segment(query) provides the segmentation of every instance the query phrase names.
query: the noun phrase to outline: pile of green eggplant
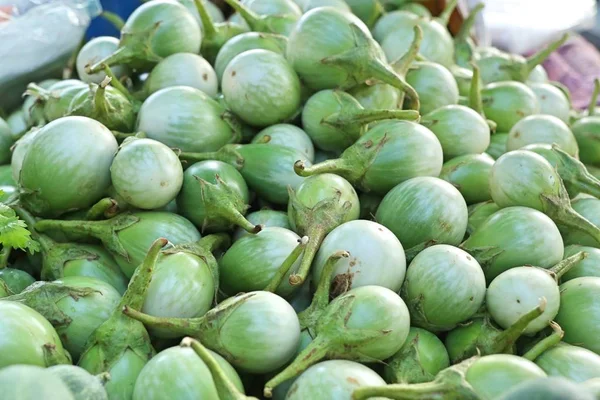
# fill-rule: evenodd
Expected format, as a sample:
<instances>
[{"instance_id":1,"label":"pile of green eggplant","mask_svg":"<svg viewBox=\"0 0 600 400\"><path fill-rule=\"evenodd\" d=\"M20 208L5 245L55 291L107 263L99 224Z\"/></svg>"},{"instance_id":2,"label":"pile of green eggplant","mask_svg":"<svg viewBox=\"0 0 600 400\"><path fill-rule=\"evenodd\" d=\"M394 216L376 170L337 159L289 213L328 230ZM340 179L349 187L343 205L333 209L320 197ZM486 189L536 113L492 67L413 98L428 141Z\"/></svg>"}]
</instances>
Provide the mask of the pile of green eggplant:
<instances>
[{"instance_id":1,"label":"pile of green eggplant","mask_svg":"<svg viewBox=\"0 0 600 400\"><path fill-rule=\"evenodd\" d=\"M226 0L230 16L208 0L153 0L142 3L125 22L105 14L121 31L121 38L97 37L84 44L73 57L64 79L30 83L21 106L0 118L0 398L24 400L240 400L244 399L309 400L413 399L465 400L600 399L600 116L595 108L600 82L587 110L572 110L568 90L549 79L541 63L569 38L561 37L527 58L475 43L470 32L483 5L474 7L455 36L446 28L458 1L454 0L436 17L420 3L398 0Z\"/></svg>"}]
</instances>

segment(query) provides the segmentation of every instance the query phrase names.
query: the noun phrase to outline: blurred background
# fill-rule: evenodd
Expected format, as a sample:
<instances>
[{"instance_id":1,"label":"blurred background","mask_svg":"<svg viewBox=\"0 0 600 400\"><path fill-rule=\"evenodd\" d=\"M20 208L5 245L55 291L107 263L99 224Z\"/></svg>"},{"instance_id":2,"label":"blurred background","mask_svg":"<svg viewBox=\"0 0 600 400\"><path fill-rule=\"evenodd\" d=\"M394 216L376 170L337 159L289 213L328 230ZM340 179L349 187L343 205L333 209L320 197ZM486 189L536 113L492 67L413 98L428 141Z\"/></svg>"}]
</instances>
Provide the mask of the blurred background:
<instances>
[{"instance_id":1,"label":"blurred background","mask_svg":"<svg viewBox=\"0 0 600 400\"><path fill-rule=\"evenodd\" d=\"M573 32L570 40L544 63L550 79L561 82L571 90L574 108L582 108L586 106L593 88L593 80L600 75L600 21L598 17L596 0L484 0L486 6L477 23L473 33L479 46L493 45L507 51L529 55L567 31ZM109 22L98 16L102 9L116 14L125 19L141 4L142 0L0 0L0 25L0 85L0 98L29 82L41 79L39 71L56 74L84 37L88 40L93 37L108 35L118 37L120 33ZM449 27L451 32L456 33L461 25L464 15L481 0L459 0L459 4L450 21ZM446 0L421 0L436 16L445 6ZM231 12L222 0L214 0L227 17ZM410 0L380 0L382 4L407 2Z\"/></svg>"}]
</instances>

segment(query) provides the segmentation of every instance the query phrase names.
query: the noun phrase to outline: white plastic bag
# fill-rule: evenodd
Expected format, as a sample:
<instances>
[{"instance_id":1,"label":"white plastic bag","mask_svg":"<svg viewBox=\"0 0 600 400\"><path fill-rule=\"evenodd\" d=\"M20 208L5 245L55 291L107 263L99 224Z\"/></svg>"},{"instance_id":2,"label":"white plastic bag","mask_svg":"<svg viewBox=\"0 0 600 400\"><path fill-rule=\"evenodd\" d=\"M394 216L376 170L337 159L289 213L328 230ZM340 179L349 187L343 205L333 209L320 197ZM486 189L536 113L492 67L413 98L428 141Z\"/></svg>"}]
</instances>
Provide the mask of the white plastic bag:
<instances>
[{"instance_id":1,"label":"white plastic bag","mask_svg":"<svg viewBox=\"0 0 600 400\"><path fill-rule=\"evenodd\" d=\"M561 36L564 32L586 28L594 24L596 12L596 0L490 0L466 0L469 10L482 1L485 5L483 12L483 20L485 27L485 32L478 30L479 44L483 46L492 45L511 52L523 54L532 52Z\"/></svg>"},{"instance_id":2,"label":"white plastic bag","mask_svg":"<svg viewBox=\"0 0 600 400\"><path fill-rule=\"evenodd\" d=\"M0 7L12 6L12 19L0 23L0 108L11 109L18 105L22 94L29 82L42 80L51 77L59 77L62 69L71 55L78 47L92 18L102 12L99 0L0 0Z\"/></svg>"}]
</instances>

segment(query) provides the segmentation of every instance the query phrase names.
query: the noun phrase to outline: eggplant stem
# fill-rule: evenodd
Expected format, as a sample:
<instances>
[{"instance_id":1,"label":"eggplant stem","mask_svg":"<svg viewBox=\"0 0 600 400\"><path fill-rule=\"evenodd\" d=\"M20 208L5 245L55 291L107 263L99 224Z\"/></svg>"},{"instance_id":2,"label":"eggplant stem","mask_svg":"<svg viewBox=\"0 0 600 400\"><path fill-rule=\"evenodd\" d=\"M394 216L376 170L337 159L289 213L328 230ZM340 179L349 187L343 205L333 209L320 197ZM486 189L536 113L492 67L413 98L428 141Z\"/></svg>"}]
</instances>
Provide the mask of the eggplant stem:
<instances>
[{"instance_id":1,"label":"eggplant stem","mask_svg":"<svg viewBox=\"0 0 600 400\"><path fill-rule=\"evenodd\" d=\"M211 234L203 237L197 242L198 246L206 251L213 252L220 248L225 248L230 246L231 240L228 234L222 233L214 233L216 234Z\"/></svg>"},{"instance_id":2,"label":"eggplant stem","mask_svg":"<svg viewBox=\"0 0 600 400\"><path fill-rule=\"evenodd\" d=\"M96 112L101 115L109 116L112 111L111 107L106 98L106 86L110 81L112 79L107 76L105 80L98 86L96 88L94 95L94 107ZM106 82L106 85L103 84Z\"/></svg>"},{"instance_id":3,"label":"eggplant stem","mask_svg":"<svg viewBox=\"0 0 600 400\"><path fill-rule=\"evenodd\" d=\"M550 55L550 54L556 50L566 42L569 37L569 33L565 33L561 38L549 44L549 45L527 58L526 65L527 76L523 77L526 79L529 74L535 67L545 61Z\"/></svg>"},{"instance_id":4,"label":"eggplant stem","mask_svg":"<svg viewBox=\"0 0 600 400\"><path fill-rule=\"evenodd\" d=\"M559 179L559 191L558 195L550 196L541 194L543 212L546 214L555 222L564 226L587 234L600 244L600 228L578 213L572 208L568 194L563 183L562 179Z\"/></svg>"},{"instance_id":5,"label":"eggplant stem","mask_svg":"<svg viewBox=\"0 0 600 400\"><path fill-rule=\"evenodd\" d=\"M246 396L240 392L225 374L219 364L212 355L207 348L203 346L200 342L190 337L185 337L180 344L181 347L190 347L198 356L203 362L209 370L217 390L220 400L259 400L255 398Z\"/></svg>"},{"instance_id":6,"label":"eggplant stem","mask_svg":"<svg viewBox=\"0 0 600 400\"><path fill-rule=\"evenodd\" d=\"M556 221L560 224L587 234L600 244L600 228L599 228L587 219L578 213L570 206L567 207L556 211L558 212L552 214L556 216Z\"/></svg>"},{"instance_id":7,"label":"eggplant stem","mask_svg":"<svg viewBox=\"0 0 600 400\"><path fill-rule=\"evenodd\" d=\"M524 358L528 360L533 361L537 358L543 353L560 342L564 336L564 332L560 326L556 322L552 321L550 325L553 331L551 335L541 340L522 356Z\"/></svg>"},{"instance_id":8,"label":"eggplant stem","mask_svg":"<svg viewBox=\"0 0 600 400\"><path fill-rule=\"evenodd\" d=\"M301 330L314 327L323 310L326 308L330 301L330 290L336 265L341 258L348 258L351 254L346 251L338 251L330 256L327 260L323 268L319 282L311 303L308 308L298 314L298 318L300 322Z\"/></svg>"},{"instance_id":9,"label":"eggplant stem","mask_svg":"<svg viewBox=\"0 0 600 400\"><path fill-rule=\"evenodd\" d=\"M157 63L163 59L153 52L151 40L157 32L161 22L157 22L150 28L142 31L134 32L129 32L121 31L121 36L118 48L111 54L94 64L86 66L86 72L90 74L99 72L103 69L103 65L128 64L133 62Z\"/></svg>"},{"instance_id":10,"label":"eggplant stem","mask_svg":"<svg viewBox=\"0 0 600 400\"><path fill-rule=\"evenodd\" d=\"M600 180L599 180L589 173L586 168L586 173L574 182L569 182L570 185L580 193L584 193L596 197L600 197Z\"/></svg>"},{"instance_id":11,"label":"eggplant stem","mask_svg":"<svg viewBox=\"0 0 600 400\"><path fill-rule=\"evenodd\" d=\"M211 16L210 16L201 0L194 0L195 5L200 17L204 31L205 36L208 38L214 37L217 32L215 28L214 23Z\"/></svg>"},{"instance_id":12,"label":"eggplant stem","mask_svg":"<svg viewBox=\"0 0 600 400\"><path fill-rule=\"evenodd\" d=\"M102 18L114 26L118 31L122 30L125 24L125 21L117 14L107 11L103 11L100 15L101 19Z\"/></svg>"},{"instance_id":13,"label":"eggplant stem","mask_svg":"<svg viewBox=\"0 0 600 400\"><path fill-rule=\"evenodd\" d=\"M426 382L428 383L404 384L392 384L384 386L366 386L355 389L352 395L352 400L364 400L376 397L379 398L416 400L425 398L430 399L458 399L462 397L447 396L452 392L454 388L447 384L442 382Z\"/></svg>"},{"instance_id":14,"label":"eggplant stem","mask_svg":"<svg viewBox=\"0 0 600 400\"><path fill-rule=\"evenodd\" d=\"M27 89L24 94L24 95L31 96L36 98L36 101L47 101L50 97L52 93L49 91L34 83L30 83L27 85Z\"/></svg>"},{"instance_id":15,"label":"eggplant stem","mask_svg":"<svg viewBox=\"0 0 600 400\"><path fill-rule=\"evenodd\" d=\"M557 282L561 279L560 278L588 256L588 253L581 251L573 255L564 259L551 268L547 270L553 277Z\"/></svg>"},{"instance_id":16,"label":"eggplant stem","mask_svg":"<svg viewBox=\"0 0 600 400\"><path fill-rule=\"evenodd\" d=\"M131 137L138 137L137 134L133 133L126 133L113 130L111 132L115 138L119 141L123 141L128 138Z\"/></svg>"},{"instance_id":17,"label":"eggplant stem","mask_svg":"<svg viewBox=\"0 0 600 400\"><path fill-rule=\"evenodd\" d=\"M405 77L411 66L419 55L420 46L422 42L423 37L423 33L422 29L419 25L415 25L413 29L414 34L414 38L407 52L391 64L395 72L401 77Z\"/></svg>"},{"instance_id":18,"label":"eggplant stem","mask_svg":"<svg viewBox=\"0 0 600 400\"><path fill-rule=\"evenodd\" d=\"M135 309L141 309L145 300L144 294L152 279L152 277L157 260L163 247L167 245L168 240L164 238L159 238L154 241L150 247L143 261L136 269L129 283L129 285L120 302L120 306L115 311L116 313L120 312L120 308L126 306Z\"/></svg>"},{"instance_id":19,"label":"eggplant stem","mask_svg":"<svg viewBox=\"0 0 600 400\"><path fill-rule=\"evenodd\" d=\"M587 111L588 111L588 116L592 116L595 115L598 99L600 92L600 79L596 78L594 81L594 87L593 91Z\"/></svg>"},{"instance_id":20,"label":"eggplant stem","mask_svg":"<svg viewBox=\"0 0 600 400\"><path fill-rule=\"evenodd\" d=\"M12 247L4 246L0 251L0 270L5 269L8 265L8 261L12 251Z\"/></svg>"},{"instance_id":21,"label":"eggplant stem","mask_svg":"<svg viewBox=\"0 0 600 400\"><path fill-rule=\"evenodd\" d=\"M584 164L564 151L554 143L552 146L552 151L556 154L558 161L556 168L562 180L572 189L574 189L578 192L586 193L596 197L600 197L600 180L599 180L588 172Z\"/></svg>"},{"instance_id":22,"label":"eggplant stem","mask_svg":"<svg viewBox=\"0 0 600 400\"><path fill-rule=\"evenodd\" d=\"M85 71L86 73L91 74L99 72L105 69L104 65L108 65L108 66L116 64L125 63L132 57L132 52L128 48L124 47L120 47L111 54L106 57L95 64L86 66Z\"/></svg>"},{"instance_id":23,"label":"eggplant stem","mask_svg":"<svg viewBox=\"0 0 600 400\"><path fill-rule=\"evenodd\" d=\"M485 7L485 3L478 3L474 8L470 10L469 14L465 20L464 20L462 25L458 33L455 37L455 40L460 41L465 41L471 36L471 32L475 24L476 18L478 13Z\"/></svg>"},{"instance_id":24,"label":"eggplant stem","mask_svg":"<svg viewBox=\"0 0 600 400\"><path fill-rule=\"evenodd\" d=\"M375 79L388 84L397 88L404 92L411 100L411 109L418 110L420 105L418 95L415 89L411 86L386 63L379 59L373 48L372 43L373 39L366 35L357 25L352 23L350 26L354 34L355 42L355 47L339 54L321 59L321 63L328 65L333 65L348 71L349 75L353 76L355 81L365 81L369 79Z\"/></svg>"},{"instance_id":25,"label":"eggplant stem","mask_svg":"<svg viewBox=\"0 0 600 400\"><path fill-rule=\"evenodd\" d=\"M191 336L195 336L198 331L194 320L198 320L200 319L177 318L171 318L157 317L146 314L136 310L126 305L122 306L122 313L142 323L147 327L152 328L165 328L174 333L182 336L186 335Z\"/></svg>"},{"instance_id":26,"label":"eggplant stem","mask_svg":"<svg viewBox=\"0 0 600 400\"><path fill-rule=\"evenodd\" d=\"M374 59L369 61L369 70L374 78L391 85L399 89L411 100L410 109L419 111L420 107L420 103L419 96L415 89L402 78L397 75L395 71L381 61L376 59Z\"/></svg>"},{"instance_id":27,"label":"eggplant stem","mask_svg":"<svg viewBox=\"0 0 600 400\"><path fill-rule=\"evenodd\" d=\"M315 256L326 234L325 230L320 225L315 227L311 227L307 233L307 235L310 239L305 248L300 266L297 272L289 276L289 283L293 286L302 285L306 279Z\"/></svg>"},{"instance_id":28,"label":"eggplant stem","mask_svg":"<svg viewBox=\"0 0 600 400\"><path fill-rule=\"evenodd\" d=\"M363 109L352 112L350 115L345 116L340 113L336 113L324 118L322 122L331 125L342 128L345 126L355 124L362 126L372 122L388 119L394 119L416 121L421 117L417 110L391 110L369 109Z\"/></svg>"},{"instance_id":29,"label":"eggplant stem","mask_svg":"<svg viewBox=\"0 0 600 400\"><path fill-rule=\"evenodd\" d=\"M108 82L115 88L123 94L129 101L133 103L137 102L137 99L134 98L129 91L119 80L113 72L109 65L103 63L102 67L107 77L112 78Z\"/></svg>"},{"instance_id":30,"label":"eggplant stem","mask_svg":"<svg viewBox=\"0 0 600 400\"><path fill-rule=\"evenodd\" d=\"M345 159L341 158L338 159L330 159L307 167L304 161L299 160L294 163L294 170L297 175L304 177L326 173L334 173L345 177L354 171Z\"/></svg>"},{"instance_id":31,"label":"eggplant stem","mask_svg":"<svg viewBox=\"0 0 600 400\"><path fill-rule=\"evenodd\" d=\"M261 19L259 15L251 10L247 7L243 5L240 1L236 0L224 0L230 6L237 12L238 12L252 30L257 31L261 31L263 27L261 26L260 21Z\"/></svg>"},{"instance_id":32,"label":"eggplant stem","mask_svg":"<svg viewBox=\"0 0 600 400\"><path fill-rule=\"evenodd\" d=\"M291 268L300 256L309 241L309 236L305 236L299 239L299 244L293 249L280 266L271 280L264 290L275 293L277 289L283 281L285 277L288 273Z\"/></svg>"},{"instance_id":33,"label":"eggplant stem","mask_svg":"<svg viewBox=\"0 0 600 400\"><path fill-rule=\"evenodd\" d=\"M283 370L268 381L265 385L263 395L267 398L272 398L272 390L282 383L295 377L307 369L327 356L328 351L329 341L318 335L305 349L301 351L295 359Z\"/></svg>"},{"instance_id":34,"label":"eggplant stem","mask_svg":"<svg viewBox=\"0 0 600 400\"><path fill-rule=\"evenodd\" d=\"M481 79L480 70L478 66L472 61L471 65L473 72L470 88L469 99L469 107L485 118L483 107L483 103L481 93Z\"/></svg>"},{"instance_id":35,"label":"eggplant stem","mask_svg":"<svg viewBox=\"0 0 600 400\"><path fill-rule=\"evenodd\" d=\"M35 229L41 232L51 229L57 229L63 232L69 232L94 237L101 240L105 247L112 252L118 254L129 260L129 254L116 236L115 232L126 228L138 222L139 218L130 214L121 214L108 220L93 221L49 220L41 220L36 222Z\"/></svg>"},{"instance_id":36,"label":"eggplant stem","mask_svg":"<svg viewBox=\"0 0 600 400\"><path fill-rule=\"evenodd\" d=\"M89 221L99 220L104 218L111 213L111 210L115 210L116 207L118 207L116 200L107 197L102 199L92 206L88 211L86 215L85 219Z\"/></svg>"},{"instance_id":37,"label":"eggplant stem","mask_svg":"<svg viewBox=\"0 0 600 400\"><path fill-rule=\"evenodd\" d=\"M541 297L540 300L539 305L528 312L524 314L507 329L500 334L495 342L495 347L490 354L494 354L501 353L512 346L523 333L529 324L531 322L543 314L547 305L547 301L545 297Z\"/></svg>"},{"instance_id":38,"label":"eggplant stem","mask_svg":"<svg viewBox=\"0 0 600 400\"><path fill-rule=\"evenodd\" d=\"M13 207L15 212L26 224L31 234L31 237L40 244L41 251L44 255L58 244L49 237L38 232L37 225L40 221L36 221L32 214L27 211L26 209L18 205Z\"/></svg>"},{"instance_id":39,"label":"eggplant stem","mask_svg":"<svg viewBox=\"0 0 600 400\"><path fill-rule=\"evenodd\" d=\"M244 166L244 159L235 148L239 145L226 145L216 152L183 152L179 153L180 160L194 163L200 161L212 160L221 161L240 169Z\"/></svg>"},{"instance_id":40,"label":"eggplant stem","mask_svg":"<svg viewBox=\"0 0 600 400\"><path fill-rule=\"evenodd\" d=\"M450 0L446 5L446 6L441 13L437 18L440 22L442 25L447 26L449 22L450 18L454 11L458 3L458 0Z\"/></svg>"}]
</instances>

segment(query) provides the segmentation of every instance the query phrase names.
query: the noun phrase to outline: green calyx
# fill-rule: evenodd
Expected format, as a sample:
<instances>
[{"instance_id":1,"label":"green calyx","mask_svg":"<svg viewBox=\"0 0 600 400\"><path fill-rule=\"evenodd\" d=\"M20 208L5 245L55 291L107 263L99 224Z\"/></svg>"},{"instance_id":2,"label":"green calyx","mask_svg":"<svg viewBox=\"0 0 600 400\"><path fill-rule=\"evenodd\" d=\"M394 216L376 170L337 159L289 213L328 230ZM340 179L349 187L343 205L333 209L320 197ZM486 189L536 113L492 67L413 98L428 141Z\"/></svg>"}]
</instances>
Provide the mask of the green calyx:
<instances>
[{"instance_id":1,"label":"green calyx","mask_svg":"<svg viewBox=\"0 0 600 400\"><path fill-rule=\"evenodd\" d=\"M477 355L482 356L496 354L506 353L510 354L514 353L513 348L516 342L530 323L544 312L547 303L545 298L541 298L538 306L521 316L515 323L505 330L501 330L493 324L487 314L482 318L477 319L456 328L448 334L445 344L448 350L451 361L454 364Z\"/></svg>"},{"instance_id":2,"label":"green calyx","mask_svg":"<svg viewBox=\"0 0 600 400\"><path fill-rule=\"evenodd\" d=\"M428 240L428 241L418 244L407 249L405 249L405 255L407 262L407 264L411 262L419 253L427 248L435 245L439 243L435 240Z\"/></svg>"},{"instance_id":3,"label":"green calyx","mask_svg":"<svg viewBox=\"0 0 600 400\"><path fill-rule=\"evenodd\" d=\"M472 387L466 380L466 373L468 369L479 357L473 357L440 372L432 382L412 384L394 384L383 386L363 387L357 388L353 393L352 400L365 400L374 397L378 397L401 400L406 399L424 399L465 400L475 400L480 399Z\"/></svg>"},{"instance_id":4,"label":"green calyx","mask_svg":"<svg viewBox=\"0 0 600 400\"><path fill-rule=\"evenodd\" d=\"M32 107L39 111L40 123L49 122L65 116L68 114L70 104L72 100L81 90L85 88L85 83L74 80L67 80L51 86L47 89L30 82L25 93L35 99Z\"/></svg>"},{"instance_id":5,"label":"green calyx","mask_svg":"<svg viewBox=\"0 0 600 400\"><path fill-rule=\"evenodd\" d=\"M356 132L362 133L366 130L365 126L370 123L386 119L397 119L414 121L418 121L420 117L419 113L415 110L377 110L373 109L369 110L364 109L352 110L350 108L342 106L342 111L338 113L329 116L324 119L322 123L341 129L345 131Z\"/></svg>"},{"instance_id":6,"label":"green calyx","mask_svg":"<svg viewBox=\"0 0 600 400\"><path fill-rule=\"evenodd\" d=\"M229 22L215 23L201 0L194 0L194 3L199 14L203 29L203 35L201 47L201 54L213 65L219 51L226 42L233 37L245 32L244 27Z\"/></svg>"},{"instance_id":7,"label":"green calyx","mask_svg":"<svg viewBox=\"0 0 600 400\"><path fill-rule=\"evenodd\" d=\"M402 74L397 72L391 67L381 60L376 48L374 45L374 40L366 35L357 25L351 24L350 26L354 35L355 47L339 54L322 59L321 63L341 68L347 72L350 78L346 85L340 89L346 89L370 80L375 80L383 82L395 87L405 93L410 100L411 109L418 110L420 106L419 97L415 89L406 82Z\"/></svg>"},{"instance_id":8,"label":"green calyx","mask_svg":"<svg viewBox=\"0 0 600 400\"><path fill-rule=\"evenodd\" d=\"M287 380L295 377L316 363L325 358L336 359L347 359L362 362L374 362L373 358L361 353L361 348L380 339L389 334L390 330L376 330L354 329L349 328L345 325L352 313L353 304L356 300L356 296L348 293L339 297L327 306L320 316L315 326L316 338L303 350L298 355L286 368L266 383L264 390L264 396L268 398L272 397L272 390L280 384Z\"/></svg>"},{"instance_id":9,"label":"green calyx","mask_svg":"<svg viewBox=\"0 0 600 400\"><path fill-rule=\"evenodd\" d=\"M558 224L587 234L600 244L600 229L587 219L575 211L572 207L568 193L561 179L557 176L559 184L558 193L541 193L540 196L543 212Z\"/></svg>"},{"instance_id":10,"label":"green calyx","mask_svg":"<svg viewBox=\"0 0 600 400\"><path fill-rule=\"evenodd\" d=\"M50 343L46 343L43 348L45 363L48 367L56 365L72 365L72 359L70 355L67 351L61 351L56 348L56 346Z\"/></svg>"},{"instance_id":11,"label":"green calyx","mask_svg":"<svg viewBox=\"0 0 600 400\"><path fill-rule=\"evenodd\" d=\"M201 188L201 196L199 202L205 211L205 217L201 228L202 232L209 231L215 228L219 229L224 227L236 225L251 233L259 233L262 229L262 225L254 225L247 220L244 216L249 207L240 196L237 191L232 188L216 174L214 184L198 177L195 177Z\"/></svg>"},{"instance_id":12,"label":"green calyx","mask_svg":"<svg viewBox=\"0 0 600 400\"><path fill-rule=\"evenodd\" d=\"M386 360L383 369L383 377L388 384L398 383L402 384L413 383L433 382L438 372L450 366L447 351L442 342L433 334L422 329L412 327L407 339L398 352Z\"/></svg>"},{"instance_id":13,"label":"green calyx","mask_svg":"<svg viewBox=\"0 0 600 400\"><path fill-rule=\"evenodd\" d=\"M48 101L53 97L52 92L34 83L30 83L27 85L27 89L24 94L26 96L30 96L36 99L34 104L43 104Z\"/></svg>"},{"instance_id":14,"label":"green calyx","mask_svg":"<svg viewBox=\"0 0 600 400\"><path fill-rule=\"evenodd\" d=\"M468 247L468 240L460 244L459 248L466 251L476 259L480 265L486 277L490 276L490 271L495 264L495 261L505 250L499 247L494 246L474 247Z\"/></svg>"},{"instance_id":15,"label":"green calyx","mask_svg":"<svg viewBox=\"0 0 600 400\"><path fill-rule=\"evenodd\" d=\"M543 49L532 55L526 59L519 55L503 54L505 53L491 54L481 58L478 62L479 67L482 68L483 81L487 83L505 80L515 80L521 82L525 82L534 68L541 63L553 52L566 42L569 34L565 34L559 39L551 43Z\"/></svg>"},{"instance_id":16,"label":"green calyx","mask_svg":"<svg viewBox=\"0 0 600 400\"><path fill-rule=\"evenodd\" d=\"M220 329L229 317L243 304L251 298L256 295L256 292L238 295L223 302L207 312L204 316L196 318L168 318L156 317L142 313L134 308L126 304L123 308L123 313L133 319L139 321L149 328L159 328L170 332L179 336L189 336L199 340L212 350L217 352L229 361L235 358L223 345L220 339Z\"/></svg>"},{"instance_id":17,"label":"green calyx","mask_svg":"<svg viewBox=\"0 0 600 400\"><path fill-rule=\"evenodd\" d=\"M144 260L136 270L130 281L129 285L120 302L115 309L109 319L97 328L89 339L81 358L85 358L87 353L93 349L101 355L94 366L94 370L89 372L95 374L106 372L121 358L126 351L132 351L143 360L149 360L155 353L150 342L150 338L144 326L138 321L123 315L123 307L130 307L139 309L143 306L148 288L161 250L168 242L165 238L159 238L152 244Z\"/></svg>"},{"instance_id":18,"label":"green calyx","mask_svg":"<svg viewBox=\"0 0 600 400\"><path fill-rule=\"evenodd\" d=\"M31 228L32 237L39 243L43 259L42 263L41 278L44 280L56 280L64 277L64 267L70 261L80 259L86 259L91 260L100 258L97 254L92 253L75 243L60 243L56 242L46 235L38 233L37 230L32 228L36 226L36 220L31 214L21 207L14 207L17 213Z\"/></svg>"},{"instance_id":19,"label":"green calyx","mask_svg":"<svg viewBox=\"0 0 600 400\"><path fill-rule=\"evenodd\" d=\"M563 182L567 191L571 197L575 197L579 193L585 193L596 197L600 197L600 180L590 174L584 164L561 149L556 144L550 145L536 144L525 147L527 150L531 150L541 155L555 167Z\"/></svg>"},{"instance_id":20,"label":"green calyx","mask_svg":"<svg viewBox=\"0 0 600 400\"><path fill-rule=\"evenodd\" d=\"M479 3L472 9L466 19L464 20L458 33L454 38L455 54L455 60L458 65L464 68L469 68L475 53L475 44L471 38L471 32L475 24L477 16L485 6L484 3Z\"/></svg>"},{"instance_id":21,"label":"green calyx","mask_svg":"<svg viewBox=\"0 0 600 400\"><path fill-rule=\"evenodd\" d=\"M113 218L107 220L93 221L41 220L34 225L36 230L42 232L49 230L55 229L65 233L70 233L92 237L99 239L108 250L129 260L129 255L121 242L119 238L119 232L133 225L139 221L139 218L129 213L122 213Z\"/></svg>"},{"instance_id":22,"label":"green calyx","mask_svg":"<svg viewBox=\"0 0 600 400\"><path fill-rule=\"evenodd\" d=\"M240 392L222 370L218 363L206 348L198 341L192 338L186 336L179 346L192 348L210 371L214 383L220 400L258 400L258 398L246 396Z\"/></svg>"},{"instance_id":23,"label":"green calyx","mask_svg":"<svg viewBox=\"0 0 600 400\"><path fill-rule=\"evenodd\" d=\"M291 285L301 285L305 280L308 275L313 260L323 240L328 233L336 227L345 222L347 215L352 208L351 202L347 201L340 205L342 193L338 192L332 197L323 199L312 207L308 207L299 200L293 189L288 188L289 196L289 216L291 220L295 221L297 231L302 235L308 236L310 239L305 249L301 263L297 273L290 275L289 281Z\"/></svg>"},{"instance_id":24,"label":"green calyx","mask_svg":"<svg viewBox=\"0 0 600 400\"><path fill-rule=\"evenodd\" d=\"M179 153L179 158L184 162L193 163L201 161L211 160L222 161L235 167L239 170L243 168L244 164L244 157L236 150L243 145L231 144L224 146L216 152L209 152L197 153L185 152Z\"/></svg>"},{"instance_id":25,"label":"green calyx","mask_svg":"<svg viewBox=\"0 0 600 400\"><path fill-rule=\"evenodd\" d=\"M91 84L89 91L81 92L73 101L69 114L89 117L99 121L112 130L129 132L133 130L135 123L135 113L134 106L125 95L118 90L108 85L113 79L107 76L99 85Z\"/></svg>"},{"instance_id":26,"label":"green calyx","mask_svg":"<svg viewBox=\"0 0 600 400\"><path fill-rule=\"evenodd\" d=\"M321 125L335 129L336 133L341 136L340 141L345 145L339 149L345 148L355 143L358 138L366 132L368 123L389 119L400 119L405 120L418 121L420 117L418 112L414 110L382 109L364 109L357 100L346 92L334 91L330 91L330 101L334 104L337 111L329 115L324 115L319 122ZM321 135L331 136L323 132ZM326 97L325 93L320 96Z\"/></svg>"},{"instance_id":27,"label":"green calyx","mask_svg":"<svg viewBox=\"0 0 600 400\"><path fill-rule=\"evenodd\" d=\"M69 326L73 320L61 310L57 305L60 300L67 297L71 297L76 300L79 298L86 297L98 292L91 288L78 288L72 287L59 283L52 282L38 281L29 286L21 293L6 297L3 300L18 302L34 309L42 315L56 328Z\"/></svg>"},{"instance_id":28,"label":"green calyx","mask_svg":"<svg viewBox=\"0 0 600 400\"><path fill-rule=\"evenodd\" d=\"M146 69L161 61L162 57L158 56L152 49L152 39L161 24L157 23L149 29L137 32L121 32L121 38L119 47L115 52L94 64L86 67L86 73L91 74L99 72L105 69L105 67L120 64L130 65L133 69Z\"/></svg>"},{"instance_id":29,"label":"green calyx","mask_svg":"<svg viewBox=\"0 0 600 400\"><path fill-rule=\"evenodd\" d=\"M388 137L385 133L384 135L375 136L373 140L360 141L347 148L341 155L340 158L327 160L320 163L308 166L302 161L297 161L294 165L294 169L297 175L305 177L326 173L334 173L339 175L346 179L354 186L363 191L368 192L369 188L363 181L365 175L376 158L379 153L388 141Z\"/></svg>"},{"instance_id":30,"label":"green calyx","mask_svg":"<svg viewBox=\"0 0 600 400\"><path fill-rule=\"evenodd\" d=\"M418 349L418 342L419 338L417 335L409 344L405 343L400 351L395 354L392 358L386 361L386 381L390 383L408 383L405 381L413 381L415 378L422 382L429 382L434 380L436 376L424 370L420 359L420 355Z\"/></svg>"},{"instance_id":31,"label":"green calyx","mask_svg":"<svg viewBox=\"0 0 600 400\"><path fill-rule=\"evenodd\" d=\"M342 258L347 258L351 255L346 251L338 251L329 257L324 265L321 277L311 303L308 308L298 314L301 330L314 329L320 318L329 304L330 300L330 290L334 271L338 260ZM346 288L342 293L348 290L350 288Z\"/></svg>"},{"instance_id":32,"label":"green calyx","mask_svg":"<svg viewBox=\"0 0 600 400\"><path fill-rule=\"evenodd\" d=\"M287 33L291 24L298 20L298 16L292 14L274 15L260 15L254 12L238 0L225 0L225 2L235 10L246 22L253 32L261 32L283 34Z\"/></svg>"}]
</instances>

